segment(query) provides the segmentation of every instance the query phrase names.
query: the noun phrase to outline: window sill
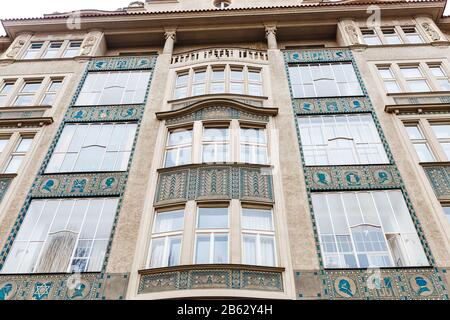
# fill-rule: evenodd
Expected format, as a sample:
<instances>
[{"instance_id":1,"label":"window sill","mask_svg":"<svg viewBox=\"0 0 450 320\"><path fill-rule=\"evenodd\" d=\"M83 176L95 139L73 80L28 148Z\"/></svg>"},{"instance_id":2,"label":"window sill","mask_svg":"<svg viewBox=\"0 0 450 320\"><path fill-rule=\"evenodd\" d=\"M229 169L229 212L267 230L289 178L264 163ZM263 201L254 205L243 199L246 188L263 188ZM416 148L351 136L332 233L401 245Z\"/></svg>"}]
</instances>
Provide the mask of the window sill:
<instances>
[{"instance_id":1,"label":"window sill","mask_svg":"<svg viewBox=\"0 0 450 320\"><path fill-rule=\"evenodd\" d=\"M16 173L9 174L5 173L0 173L0 179L11 179L11 180L15 178L15 176L16 178L18 174Z\"/></svg>"},{"instance_id":2,"label":"window sill","mask_svg":"<svg viewBox=\"0 0 450 320\"><path fill-rule=\"evenodd\" d=\"M338 271L364 271L376 269L385 270L398 270L398 271L414 269L420 269L433 270L434 268L435 267L428 265L430 266L417 266L393 267L389 267L359 268L324 268L325 271L331 271L329 272Z\"/></svg>"},{"instance_id":3,"label":"window sill","mask_svg":"<svg viewBox=\"0 0 450 320\"><path fill-rule=\"evenodd\" d=\"M450 95L450 91L430 91L414 92L410 92L412 91L408 92L388 93L385 94L389 97L405 97L414 96L412 97L421 96L435 96L446 95Z\"/></svg>"},{"instance_id":4,"label":"window sill","mask_svg":"<svg viewBox=\"0 0 450 320\"><path fill-rule=\"evenodd\" d=\"M273 167L269 164L251 164L247 163L231 162L215 162L213 163L196 163L181 165L180 166L166 167L160 168L156 171L160 173L167 172L174 170L191 169L202 167L208 168L207 167L236 167L259 168L271 168Z\"/></svg>"},{"instance_id":5,"label":"window sill","mask_svg":"<svg viewBox=\"0 0 450 320\"><path fill-rule=\"evenodd\" d=\"M419 162L419 166L420 165L423 167L445 167L450 166L450 161L435 161L431 162Z\"/></svg>"},{"instance_id":6,"label":"window sill","mask_svg":"<svg viewBox=\"0 0 450 320\"><path fill-rule=\"evenodd\" d=\"M145 275L156 274L166 272L176 272L180 271L193 270L213 270L217 269L236 270L254 271L269 272L284 272L286 268L282 267L274 267L253 265L233 264L196 264L192 265L182 265L176 266L147 269L139 270L138 273L140 275Z\"/></svg>"}]
</instances>

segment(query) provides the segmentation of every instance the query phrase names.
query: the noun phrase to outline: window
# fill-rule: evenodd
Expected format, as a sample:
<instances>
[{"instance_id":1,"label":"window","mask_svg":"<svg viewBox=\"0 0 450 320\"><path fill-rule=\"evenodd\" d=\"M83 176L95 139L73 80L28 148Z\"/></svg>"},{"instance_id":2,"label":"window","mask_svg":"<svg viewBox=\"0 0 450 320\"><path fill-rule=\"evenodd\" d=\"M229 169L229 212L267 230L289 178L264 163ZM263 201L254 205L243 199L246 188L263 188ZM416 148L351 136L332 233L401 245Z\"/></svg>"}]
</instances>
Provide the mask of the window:
<instances>
[{"instance_id":1,"label":"window","mask_svg":"<svg viewBox=\"0 0 450 320\"><path fill-rule=\"evenodd\" d=\"M62 86L63 80L61 79L54 79L56 80L51 80L45 92L41 102L41 105L48 105L52 106L58 93Z\"/></svg>"},{"instance_id":2,"label":"window","mask_svg":"<svg viewBox=\"0 0 450 320\"><path fill-rule=\"evenodd\" d=\"M421 162L431 162L436 160L430 148L428 143L423 134L418 124L414 124L410 125L405 125L406 130L411 141Z\"/></svg>"},{"instance_id":3,"label":"window","mask_svg":"<svg viewBox=\"0 0 450 320\"><path fill-rule=\"evenodd\" d=\"M175 82L174 99L181 99L190 96L194 96L208 94L216 94L227 93L259 96L263 96L263 86L262 71L260 68L234 65L214 65L199 69L184 70L177 72L177 77Z\"/></svg>"},{"instance_id":4,"label":"window","mask_svg":"<svg viewBox=\"0 0 450 320\"><path fill-rule=\"evenodd\" d=\"M179 74L177 75L175 93L175 99L179 99L187 97L187 91L189 78L189 74L187 73L182 73L184 74Z\"/></svg>"},{"instance_id":5,"label":"window","mask_svg":"<svg viewBox=\"0 0 450 320\"><path fill-rule=\"evenodd\" d=\"M24 54L23 59L37 59L39 58L39 54L44 44L44 42L32 42L29 46L27 50Z\"/></svg>"},{"instance_id":6,"label":"window","mask_svg":"<svg viewBox=\"0 0 450 320\"><path fill-rule=\"evenodd\" d=\"M400 44L402 43L401 39L397 33L395 28L393 27L391 28L382 28L382 32L386 43L391 45L394 44Z\"/></svg>"},{"instance_id":7,"label":"window","mask_svg":"<svg viewBox=\"0 0 450 320\"><path fill-rule=\"evenodd\" d=\"M169 167L182 165L191 163L192 139L192 129L180 129L178 130L174 130L170 132L166 147L165 160L165 167Z\"/></svg>"},{"instance_id":8,"label":"window","mask_svg":"<svg viewBox=\"0 0 450 320\"><path fill-rule=\"evenodd\" d=\"M309 117L299 117L299 126L302 144L306 165L336 165L359 164L367 164L388 163L388 161L383 145L371 115L369 114L362 114L360 115L313 116Z\"/></svg>"},{"instance_id":9,"label":"window","mask_svg":"<svg viewBox=\"0 0 450 320\"><path fill-rule=\"evenodd\" d=\"M244 73L243 68L236 67L232 67L231 69L230 76L230 92L236 94L243 94L245 93L244 88Z\"/></svg>"},{"instance_id":10,"label":"window","mask_svg":"<svg viewBox=\"0 0 450 320\"><path fill-rule=\"evenodd\" d=\"M14 103L14 106L32 106L35 100L37 92L40 90L42 84L42 80L28 80L30 81L25 81L20 91L17 95L16 99Z\"/></svg>"},{"instance_id":11,"label":"window","mask_svg":"<svg viewBox=\"0 0 450 320\"><path fill-rule=\"evenodd\" d=\"M62 56L64 58L71 58L77 56L80 50L82 43L82 41L80 40L72 40L74 41L69 41L69 42Z\"/></svg>"},{"instance_id":12,"label":"window","mask_svg":"<svg viewBox=\"0 0 450 320\"><path fill-rule=\"evenodd\" d=\"M63 42L61 41L53 41L51 42L50 42L45 51L42 57L44 59L58 58L59 57L59 53L63 44Z\"/></svg>"},{"instance_id":13,"label":"window","mask_svg":"<svg viewBox=\"0 0 450 320\"><path fill-rule=\"evenodd\" d=\"M198 210L195 253L195 264L223 264L228 263L229 259L228 258L228 232L229 225L228 212L228 208L201 207Z\"/></svg>"},{"instance_id":14,"label":"window","mask_svg":"<svg viewBox=\"0 0 450 320\"><path fill-rule=\"evenodd\" d=\"M86 79L76 102L76 105L105 105L128 104L137 104L144 103L151 72L147 71L121 71L117 72L93 72L89 73Z\"/></svg>"},{"instance_id":15,"label":"window","mask_svg":"<svg viewBox=\"0 0 450 320\"><path fill-rule=\"evenodd\" d=\"M261 71L259 70L249 70L248 75L248 80L249 94L255 96L260 96L263 94L262 79Z\"/></svg>"},{"instance_id":16,"label":"window","mask_svg":"<svg viewBox=\"0 0 450 320\"><path fill-rule=\"evenodd\" d=\"M221 162L227 162L229 159L229 128L225 127L205 127L203 133L203 143L202 160L204 163Z\"/></svg>"},{"instance_id":17,"label":"window","mask_svg":"<svg viewBox=\"0 0 450 320\"><path fill-rule=\"evenodd\" d=\"M446 217L450 224L450 205L444 205L443 208L444 213Z\"/></svg>"},{"instance_id":18,"label":"window","mask_svg":"<svg viewBox=\"0 0 450 320\"><path fill-rule=\"evenodd\" d=\"M432 74L435 78L438 84L440 90L446 91L450 91L450 82L448 76L441 65L428 65L429 68Z\"/></svg>"},{"instance_id":19,"label":"window","mask_svg":"<svg viewBox=\"0 0 450 320\"><path fill-rule=\"evenodd\" d=\"M4 171L7 174L18 173L18 172L25 157L31 146L33 141L33 137L21 137L17 145L11 155L7 165Z\"/></svg>"},{"instance_id":20,"label":"window","mask_svg":"<svg viewBox=\"0 0 450 320\"><path fill-rule=\"evenodd\" d=\"M211 93L215 94L222 93L226 92L225 81L225 68L223 67L214 67L212 70L211 89Z\"/></svg>"},{"instance_id":21,"label":"window","mask_svg":"<svg viewBox=\"0 0 450 320\"><path fill-rule=\"evenodd\" d=\"M378 67L378 70L380 75L383 80L384 85L387 92L390 93L396 93L400 92L400 88L392 72L390 67Z\"/></svg>"},{"instance_id":22,"label":"window","mask_svg":"<svg viewBox=\"0 0 450 320\"><path fill-rule=\"evenodd\" d=\"M447 158L447 160L450 160L450 124L440 123L431 123L430 125L437 140L437 141L441 147L445 154Z\"/></svg>"},{"instance_id":23,"label":"window","mask_svg":"<svg viewBox=\"0 0 450 320\"><path fill-rule=\"evenodd\" d=\"M413 44L422 43L424 42L422 37L421 36L417 31L415 27L403 27L402 29L408 42Z\"/></svg>"},{"instance_id":24,"label":"window","mask_svg":"<svg viewBox=\"0 0 450 320\"><path fill-rule=\"evenodd\" d=\"M5 81L0 87L0 107L5 105L7 102L8 98L14 87L15 83L15 81Z\"/></svg>"},{"instance_id":25,"label":"window","mask_svg":"<svg viewBox=\"0 0 450 320\"><path fill-rule=\"evenodd\" d=\"M6 147L7 146L10 139L10 137L0 137L0 157L1 155L4 151Z\"/></svg>"},{"instance_id":26,"label":"window","mask_svg":"<svg viewBox=\"0 0 450 320\"><path fill-rule=\"evenodd\" d=\"M192 96L203 95L206 93L206 70L195 70L194 73L192 89Z\"/></svg>"},{"instance_id":27,"label":"window","mask_svg":"<svg viewBox=\"0 0 450 320\"><path fill-rule=\"evenodd\" d=\"M118 204L118 199L112 198L107 199L99 198L91 199L76 199L34 200L31 203L22 225L3 268L1 273L18 273L22 274L37 273L95 272L101 271L110 236Z\"/></svg>"},{"instance_id":28,"label":"window","mask_svg":"<svg viewBox=\"0 0 450 320\"><path fill-rule=\"evenodd\" d=\"M401 191L397 190L387 191L349 192L335 193L317 193L312 195L314 214L317 223L323 257L326 268L351 268L428 266L429 264L413 223Z\"/></svg>"},{"instance_id":29,"label":"window","mask_svg":"<svg viewBox=\"0 0 450 320\"><path fill-rule=\"evenodd\" d=\"M332 64L326 63L317 64L307 64L291 65L289 68L290 79L292 84L294 98L319 97L346 96L359 96L363 94L357 77L354 69L351 63L336 63Z\"/></svg>"},{"instance_id":30,"label":"window","mask_svg":"<svg viewBox=\"0 0 450 320\"><path fill-rule=\"evenodd\" d=\"M125 171L127 168L136 131L137 125L134 123L127 123L101 124L67 124L64 129L45 172L81 172L104 171Z\"/></svg>"},{"instance_id":31,"label":"window","mask_svg":"<svg viewBox=\"0 0 450 320\"><path fill-rule=\"evenodd\" d=\"M180 264L182 236L184 225L184 210L175 210L177 211L159 212L156 214L153 231L150 249L150 268L157 268L162 267L175 266Z\"/></svg>"},{"instance_id":32,"label":"window","mask_svg":"<svg viewBox=\"0 0 450 320\"><path fill-rule=\"evenodd\" d=\"M419 66L404 66L399 68L406 82L408 90L412 92L429 92L430 90L428 83Z\"/></svg>"},{"instance_id":33,"label":"window","mask_svg":"<svg viewBox=\"0 0 450 320\"><path fill-rule=\"evenodd\" d=\"M367 45L380 45L382 44L381 41L376 32L374 29L363 29L362 27L361 31L364 41Z\"/></svg>"},{"instance_id":34,"label":"window","mask_svg":"<svg viewBox=\"0 0 450 320\"><path fill-rule=\"evenodd\" d=\"M274 234L274 229L271 210L249 209L242 209L242 236L243 256L242 260L244 264L251 265L274 266L276 265L275 243Z\"/></svg>"},{"instance_id":35,"label":"window","mask_svg":"<svg viewBox=\"0 0 450 320\"><path fill-rule=\"evenodd\" d=\"M241 154L241 162L249 163L264 164L268 164L267 153L267 141L266 136L265 129L259 128L251 128L241 127L240 132Z\"/></svg>"}]
</instances>

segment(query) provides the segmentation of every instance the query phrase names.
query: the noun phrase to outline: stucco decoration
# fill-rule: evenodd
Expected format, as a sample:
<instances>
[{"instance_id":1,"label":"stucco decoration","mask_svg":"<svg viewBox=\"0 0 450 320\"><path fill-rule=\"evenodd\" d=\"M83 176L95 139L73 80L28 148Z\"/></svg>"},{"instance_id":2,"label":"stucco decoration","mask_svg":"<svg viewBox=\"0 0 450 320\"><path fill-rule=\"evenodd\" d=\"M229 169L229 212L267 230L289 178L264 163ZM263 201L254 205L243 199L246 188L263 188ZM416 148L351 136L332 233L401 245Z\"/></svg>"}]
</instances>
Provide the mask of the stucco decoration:
<instances>
[{"instance_id":1,"label":"stucco decoration","mask_svg":"<svg viewBox=\"0 0 450 320\"><path fill-rule=\"evenodd\" d=\"M347 25L345 28L347 34L351 45L356 45L361 44L361 40L359 35L358 32L357 27L356 27L353 25Z\"/></svg>"},{"instance_id":2,"label":"stucco decoration","mask_svg":"<svg viewBox=\"0 0 450 320\"><path fill-rule=\"evenodd\" d=\"M82 56L86 56L91 55L95 46L97 42L98 38L97 36L93 34L89 34L85 39L83 42L80 54Z\"/></svg>"},{"instance_id":3,"label":"stucco decoration","mask_svg":"<svg viewBox=\"0 0 450 320\"><path fill-rule=\"evenodd\" d=\"M5 54L6 58L15 59L16 59L21 50L26 43L26 41L25 37L18 37L11 46L7 53Z\"/></svg>"},{"instance_id":4,"label":"stucco decoration","mask_svg":"<svg viewBox=\"0 0 450 320\"><path fill-rule=\"evenodd\" d=\"M423 22L422 25L423 28L427 34L433 41L437 41L441 40L441 37L439 33L431 24L427 22Z\"/></svg>"}]
</instances>

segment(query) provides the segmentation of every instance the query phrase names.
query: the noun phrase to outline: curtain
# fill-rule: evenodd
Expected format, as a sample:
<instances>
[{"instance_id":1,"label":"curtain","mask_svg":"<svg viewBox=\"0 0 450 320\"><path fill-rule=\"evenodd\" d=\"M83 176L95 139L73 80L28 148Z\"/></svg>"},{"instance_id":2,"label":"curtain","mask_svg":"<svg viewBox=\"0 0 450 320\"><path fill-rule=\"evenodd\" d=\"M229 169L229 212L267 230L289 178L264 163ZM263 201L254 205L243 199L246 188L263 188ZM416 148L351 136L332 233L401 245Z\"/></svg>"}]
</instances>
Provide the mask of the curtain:
<instances>
[{"instance_id":1,"label":"curtain","mask_svg":"<svg viewBox=\"0 0 450 320\"><path fill-rule=\"evenodd\" d=\"M273 231L272 220L272 216L271 211L267 210L243 210L243 223L242 229L257 230Z\"/></svg>"},{"instance_id":2,"label":"curtain","mask_svg":"<svg viewBox=\"0 0 450 320\"><path fill-rule=\"evenodd\" d=\"M243 243L244 263L250 265L255 265L257 264L256 253L256 236L250 235L245 235L243 238Z\"/></svg>"},{"instance_id":3,"label":"curtain","mask_svg":"<svg viewBox=\"0 0 450 320\"><path fill-rule=\"evenodd\" d=\"M152 244L151 254L150 267L152 268L156 268L164 266L163 262L164 248L165 238L160 238L162 239L153 239Z\"/></svg>"},{"instance_id":4,"label":"curtain","mask_svg":"<svg viewBox=\"0 0 450 320\"><path fill-rule=\"evenodd\" d=\"M260 243L261 251L261 265L268 266L274 266L275 264L275 258L274 241L273 237L261 237L261 245Z\"/></svg>"},{"instance_id":5,"label":"curtain","mask_svg":"<svg viewBox=\"0 0 450 320\"><path fill-rule=\"evenodd\" d=\"M78 233L64 230L53 233L50 233L43 249L42 254L36 268L35 273L47 273L66 272L72 257L72 253L77 241Z\"/></svg>"}]
</instances>

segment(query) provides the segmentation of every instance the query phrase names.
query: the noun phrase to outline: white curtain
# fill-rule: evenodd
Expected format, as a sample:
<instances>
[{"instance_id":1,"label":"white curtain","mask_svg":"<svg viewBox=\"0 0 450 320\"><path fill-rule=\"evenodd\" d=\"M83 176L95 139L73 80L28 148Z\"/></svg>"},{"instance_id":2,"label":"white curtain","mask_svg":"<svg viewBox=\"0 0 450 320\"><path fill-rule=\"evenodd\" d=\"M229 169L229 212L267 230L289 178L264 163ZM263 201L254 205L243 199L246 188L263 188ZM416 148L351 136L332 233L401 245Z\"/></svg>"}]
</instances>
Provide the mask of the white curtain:
<instances>
[{"instance_id":1,"label":"white curtain","mask_svg":"<svg viewBox=\"0 0 450 320\"><path fill-rule=\"evenodd\" d=\"M165 238L160 238L162 239L153 239L152 243L151 254L150 267L152 268L156 268L164 266L163 263L164 250Z\"/></svg>"},{"instance_id":2,"label":"white curtain","mask_svg":"<svg viewBox=\"0 0 450 320\"><path fill-rule=\"evenodd\" d=\"M43 249L42 254L35 270L35 273L47 273L66 272L71 261L72 253L77 241L78 234L71 231L64 230L53 233L50 233Z\"/></svg>"},{"instance_id":3,"label":"white curtain","mask_svg":"<svg viewBox=\"0 0 450 320\"><path fill-rule=\"evenodd\" d=\"M260 245L261 249L261 265L268 266L274 266L275 264L275 258L274 241L273 237L261 237Z\"/></svg>"},{"instance_id":4,"label":"white curtain","mask_svg":"<svg viewBox=\"0 0 450 320\"><path fill-rule=\"evenodd\" d=\"M250 235L245 235L243 238L243 242L244 260L244 264L252 265L256 265L257 264L256 253L256 236Z\"/></svg>"},{"instance_id":5,"label":"white curtain","mask_svg":"<svg viewBox=\"0 0 450 320\"><path fill-rule=\"evenodd\" d=\"M242 229L255 230L273 231L271 211L267 210L243 210L243 216Z\"/></svg>"}]
</instances>

